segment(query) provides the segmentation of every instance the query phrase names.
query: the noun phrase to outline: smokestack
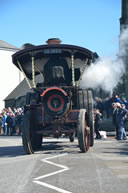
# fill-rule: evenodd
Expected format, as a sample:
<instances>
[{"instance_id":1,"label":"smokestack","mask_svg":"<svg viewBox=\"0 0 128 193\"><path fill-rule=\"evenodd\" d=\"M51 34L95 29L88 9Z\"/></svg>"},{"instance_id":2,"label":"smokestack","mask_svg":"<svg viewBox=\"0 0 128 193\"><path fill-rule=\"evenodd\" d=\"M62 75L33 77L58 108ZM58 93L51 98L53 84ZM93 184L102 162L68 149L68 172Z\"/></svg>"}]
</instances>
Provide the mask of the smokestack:
<instances>
[{"instance_id":1,"label":"smokestack","mask_svg":"<svg viewBox=\"0 0 128 193\"><path fill-rule=\"evenodd\" d=\"M123 62L125 66L125 73L123 79L124 79L123 83L124 91L127 97L128 95L128 50L127 52L128 48L128 0L122 0L121 12L120 25L120 29L119 46L119 55L122 59Z\"/></svg>"},{"instance_id":2,"label":"smokestack","mask_svg":"<svg viewBox=\"0 0 128 193\"><path fill-rule=\"evenodd\" d=\"M122 5L121 12L120 25L120 31L122 31L122 30L127 28L128 26L128 1L126 0L122 0Z\"/></svg>"},{"instance_id":3,"label":"smokestack","mask_svg":"<svg viewBox=\"0 0 128 193\"><path fill-rule=\"evenodd\" d=\"M62 41L58 38L51 38L47 40L46 43L49 44L60 44L61 42Z\"/></svg>"}]
</instances>

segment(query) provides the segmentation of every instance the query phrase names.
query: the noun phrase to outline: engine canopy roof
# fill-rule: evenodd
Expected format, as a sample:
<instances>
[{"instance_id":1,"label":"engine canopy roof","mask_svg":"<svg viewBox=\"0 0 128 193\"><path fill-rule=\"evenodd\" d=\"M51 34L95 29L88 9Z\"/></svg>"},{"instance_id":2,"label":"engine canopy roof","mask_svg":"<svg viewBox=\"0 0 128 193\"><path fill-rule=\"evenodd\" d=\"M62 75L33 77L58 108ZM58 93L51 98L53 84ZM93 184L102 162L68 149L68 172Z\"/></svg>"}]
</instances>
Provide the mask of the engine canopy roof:
<instances>
[{"instance_id":1,"label":"engine canopy roof","mask_svg":"<svg viewBox=\"0 0 128 193\"><path fill-rule=\"evenodd\" d=\"M19 61L26 75L29 79L32 79L32 66L31 68L32 61L32 57L34 57L35 64L37 68L35 68L35 75L37 75L39 74L39 70L43 73L44 68L45 64L47 64L50 59L56 58L56 60L59 59L65 59L69 67L70 70L71 68L71 56L74 55L74 68L82 68L87 58L88 60L87 66L88 65L89 65L91 61L95 60L95 57L93 52L85 48L73 45L61 44L49 44L36 46L29 44L25 44L24 48L12 55L12 60L15 65L20 69L17 61Z\"/></svg>"}]
</instances>

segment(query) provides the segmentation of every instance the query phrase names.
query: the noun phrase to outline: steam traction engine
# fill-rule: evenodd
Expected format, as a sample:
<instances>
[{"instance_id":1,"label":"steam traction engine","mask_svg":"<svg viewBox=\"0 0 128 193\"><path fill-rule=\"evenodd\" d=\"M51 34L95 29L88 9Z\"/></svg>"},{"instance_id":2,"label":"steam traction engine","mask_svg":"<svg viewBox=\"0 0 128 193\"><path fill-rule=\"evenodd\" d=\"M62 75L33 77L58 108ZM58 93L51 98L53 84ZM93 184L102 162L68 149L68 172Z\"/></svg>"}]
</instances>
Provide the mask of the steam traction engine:
<instances>
[{"instance_id":1,"label":"steam traction engine","mask_svg":"<svg viewBox=\"0 0 128 193\"><path fill-rule=\"evenodd\" d=\"M61 44L59 39L54 38L48 40L46 45L36 46L29 44L25 44L23 49L22 49L13 55L13 62L19 69L23 73L29 87L30 87L31 91L26 94L26 103L24 107L24 116L22 132L22 138L24 149L28 154L31 154L42 146L42 138L48 136L59 138L63 133L70 138L68 139L72 142L74 141L74 137L77 133L79 147L82 152L87 152L90 146L93 146L94 142L93 107L93 99L91 90L84 90L80 88L80 83L83 74L87 67L94 59L94 54L90 50L80 47L72 45ZM86 81L85 84L89 84Z\"/></svg>"}]
</instances>

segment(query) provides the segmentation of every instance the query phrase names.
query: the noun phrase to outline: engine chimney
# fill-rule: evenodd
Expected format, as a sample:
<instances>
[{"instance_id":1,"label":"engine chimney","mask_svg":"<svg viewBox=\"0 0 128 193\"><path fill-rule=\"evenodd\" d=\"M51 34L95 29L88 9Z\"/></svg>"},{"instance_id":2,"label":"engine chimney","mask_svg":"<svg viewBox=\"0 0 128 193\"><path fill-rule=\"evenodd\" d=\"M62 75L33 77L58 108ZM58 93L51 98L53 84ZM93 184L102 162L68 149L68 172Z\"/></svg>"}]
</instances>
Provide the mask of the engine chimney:
<instances>
[{"instance_id":1,"label":"engine chimney","mask_svg":"<svg viewBox=\"0 0 128 193\"><path fill-rule=\"evenodd\" d=\"M60 44L61 42L62 41L58 38L51 38L47 40L46 43L49 44Z\"/></svg>"},{"instance_id":2,"label":"engine chimney","mask_svg":"<svg viewBox=\"0 0 128 193\"><path fill-rule=\"evenodd\" d=\"M126 0L122 0L122 7L121 12L120 25L120 31L122 31L124 29L128 28L128 1Z\"/></svg>"}]
</instances>

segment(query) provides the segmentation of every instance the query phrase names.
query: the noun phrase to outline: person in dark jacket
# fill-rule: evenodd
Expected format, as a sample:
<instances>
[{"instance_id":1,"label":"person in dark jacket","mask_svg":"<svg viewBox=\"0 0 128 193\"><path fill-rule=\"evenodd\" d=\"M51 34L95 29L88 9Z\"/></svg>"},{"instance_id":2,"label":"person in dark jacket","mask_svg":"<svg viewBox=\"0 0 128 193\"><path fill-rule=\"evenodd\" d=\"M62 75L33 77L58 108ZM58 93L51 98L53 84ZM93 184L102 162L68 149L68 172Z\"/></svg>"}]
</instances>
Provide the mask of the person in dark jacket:
<instances>
[{"instance_id":1,"label":"person in dark jacket","mask_svg":"<svg viewBox=\"0 0 128 193\"><path fill-rule=\"evenodd\" d=\"M128 102L124 96L122 96L121 101L122 104L124 104L126 109L128 109Z\"/></svg>"},{"instance_id":2,"label":"person in dark jacket","mask_svg":"<svg viewBox=\"0 0 128 193\"><path fill-rule=\"evenodd\" d=\"M94 126L96 135L96 139L101 139L101 136L99 131L100 129L100 125L102 121L102 115L99 110L100 109L94 109Z\"/></svg>"},{"instance_id":3,"label":"person in dark jacket","mask_svg":"<svg viewBox=\"0 0 128 193\"><path fill-rule=\"evenodd\" d=\"M119 129L119 138L118 139L120 140L125 139L123 140L127 140L127 138L125 130L125 119L126 115L128 112L127 108L126 110L124 103L122 106L120 103L117 103L118 112L117 113L117 122Z\"/></svg>"},{"instance_id":4,"label":"person in dark jacket","mask_svg":"<svg viewBox=\"0 0 128 193\"><path fill-rule=\"evenodd\" d=\"M10 113L8 113L6 121L7 125L7 135L12 135L12 133L13 125L12 127L13 123L12 114Z\"/></svg>"},{"instance_id":5,"label":"person in dark jacket","mask_svg":"<svg viewBox=\"0 0 128 193\"><path fill-rule=\"evenodd\" d=\"M97 109L99 109L100 112L103 116L104 107L103 102L101 98L97 98L96 110Z\"/></svg>"},{"instance_id":6,"label":"person in dark jacket","mask_svg":"<svg viewBox=\"0 0 128 193\"><path fill-rule=\"evenodd\" d=\"M118 110L117 105L116 103L112 103L113 111L112 120L113 126L114 124L116 134L115 137L117 140L119 137L119 128L117 122L117 114Z\"/></svg>"},{"instance_id":7,"label":"person in dark jacket","mask_svg":"<svg viewBox=\"0 0 128 193\"><path fill-rule=\"evenodd\" d=\"M16 133L17 135L21 135L22 131L21 126L22 128L23 115L21 111L20 111L16 113L15 121Z\"/></svg>"}]
</instances>

